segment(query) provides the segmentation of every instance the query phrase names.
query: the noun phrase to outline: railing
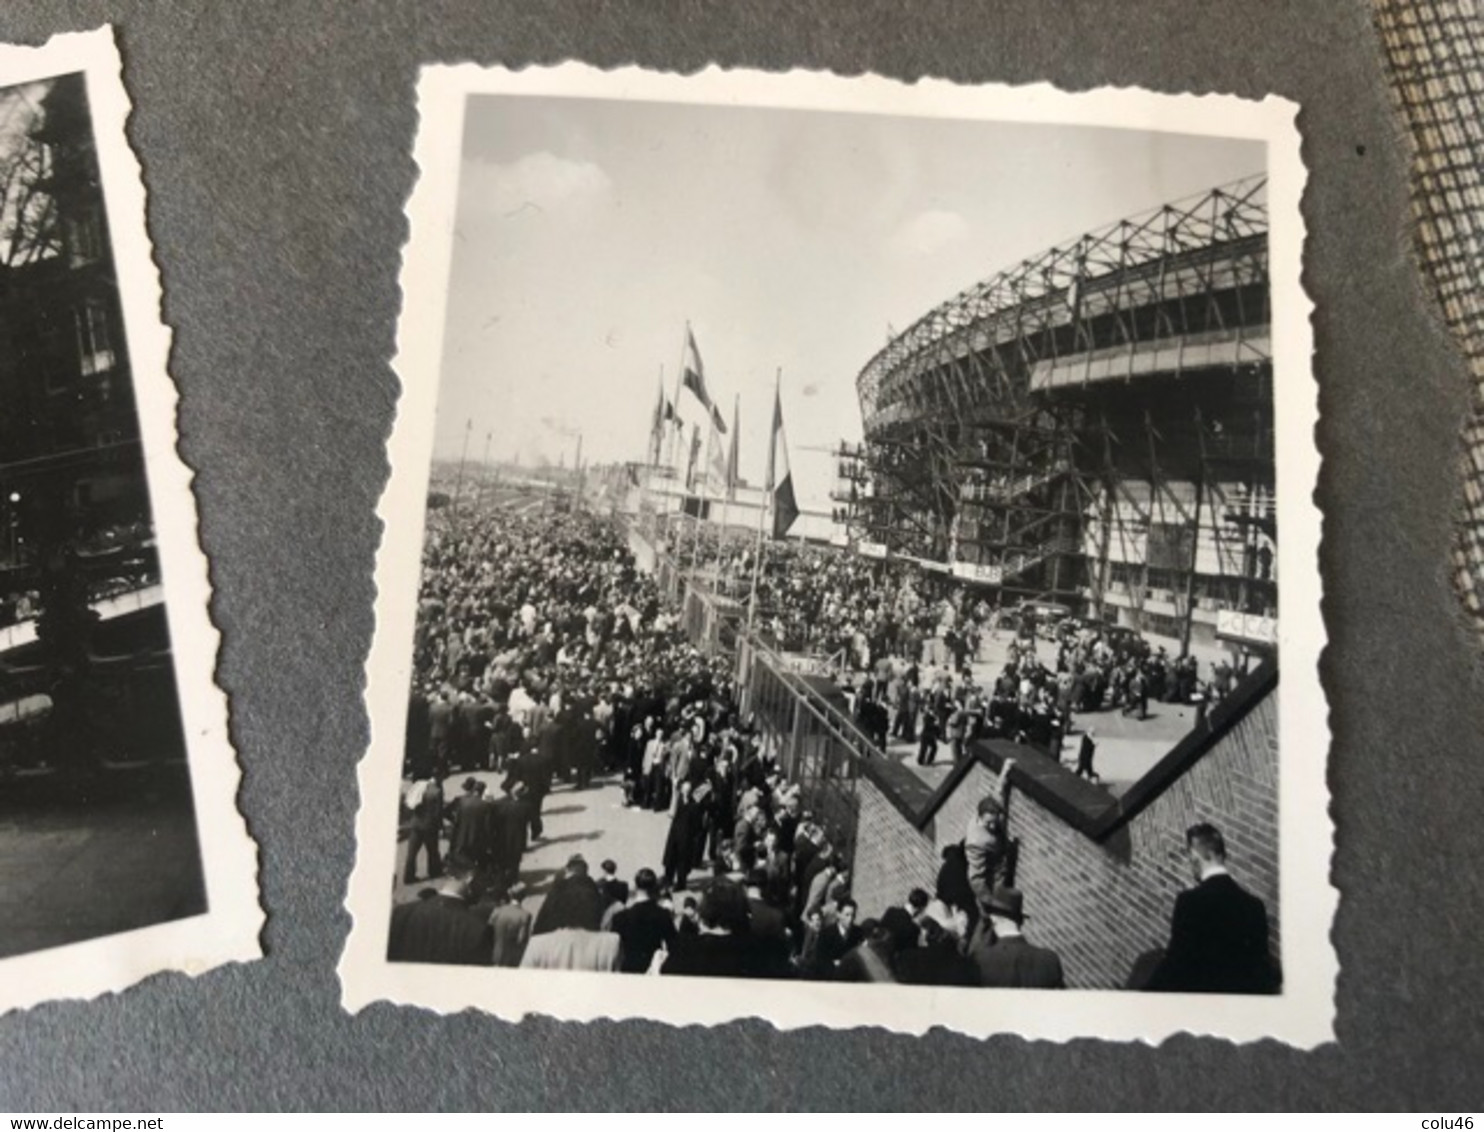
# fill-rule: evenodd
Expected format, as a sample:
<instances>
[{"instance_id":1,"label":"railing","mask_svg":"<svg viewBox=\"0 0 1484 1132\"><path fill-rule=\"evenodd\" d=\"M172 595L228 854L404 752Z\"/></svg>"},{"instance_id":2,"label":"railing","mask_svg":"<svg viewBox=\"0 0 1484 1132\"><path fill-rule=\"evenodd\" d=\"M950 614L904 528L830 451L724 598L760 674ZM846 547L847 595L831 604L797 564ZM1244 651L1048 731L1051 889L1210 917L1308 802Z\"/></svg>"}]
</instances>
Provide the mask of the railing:
<instances>
[{"instance_id":1,"label":"railing","mask_svg":"<svg viewBox=\"0 0 1484 1132\"><path fill-rule=\"evenodd\" d=\"M864 760L879 757L879 752L849 716L797 673L791 672L785 660L753 638L741 635L737 651L737 679L744 713L752 717L766 749L774 753L785 778L799 787L803 804L829 832L832 839L843 845L854 844L858 821L857 784Z\"/></svg>"},{"instance_id":2,"label":"railing","mask_svg":"<svg viewBox=\"0 0 1484 1132\"><path fill-rule=\"evenodd\" d=\"M855 722L808 677L744 629L745 607L738 601L716 595L696 575L683 569L673 557L662 551L654 554L654 573L662 598L680 611L681 623L691 643L709 654L735 657L734 671L743 715L752 715L766 749L775 754L786 779L800 788L802 804L841 846L853 845L857 826L856 787L862 761L880 757L880 752Z\"/></svg>"}]
</instances>

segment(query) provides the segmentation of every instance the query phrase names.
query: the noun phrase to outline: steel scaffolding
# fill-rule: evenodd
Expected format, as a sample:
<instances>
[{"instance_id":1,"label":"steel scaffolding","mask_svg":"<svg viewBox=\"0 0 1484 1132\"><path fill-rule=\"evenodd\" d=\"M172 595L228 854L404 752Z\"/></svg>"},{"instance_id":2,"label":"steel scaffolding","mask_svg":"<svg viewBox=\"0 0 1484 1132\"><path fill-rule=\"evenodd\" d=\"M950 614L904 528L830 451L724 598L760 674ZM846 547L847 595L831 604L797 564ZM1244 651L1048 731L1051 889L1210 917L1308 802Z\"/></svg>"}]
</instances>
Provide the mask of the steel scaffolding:
<instances>
[{"instance_id":1,"label":"steel scaffolding","mask_svg":"<svg viewBox=\"0 0 1484 1132\"><path fill-rule=\"evenodd\" d=\"M1099 618L1114 604L1142 629L1152 620L1188 640L1193 608L1274 612L1273 408L1265 177L1255 177L1165 205L1058 245L955 296L927 314L870 360L857 379L866 439L838 451L837 503L855 538L936 563L964 578L1016 594L1083 603Z\"/></svg>"}]
</instances>

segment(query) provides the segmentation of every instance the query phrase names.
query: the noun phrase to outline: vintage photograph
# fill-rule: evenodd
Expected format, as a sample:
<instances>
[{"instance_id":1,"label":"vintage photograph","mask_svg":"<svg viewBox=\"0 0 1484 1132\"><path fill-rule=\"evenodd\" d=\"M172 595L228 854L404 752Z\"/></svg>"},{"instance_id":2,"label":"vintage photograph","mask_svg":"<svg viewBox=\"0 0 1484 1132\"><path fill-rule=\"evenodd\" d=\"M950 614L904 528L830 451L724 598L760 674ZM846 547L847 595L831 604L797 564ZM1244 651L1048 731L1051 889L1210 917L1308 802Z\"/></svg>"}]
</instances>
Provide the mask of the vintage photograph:
<instances>
[{"instance_id":1,"label":"vintage photograph","mask_svg":"<svg viewBox=\"0 0 1484 1132\"><path fill-rule=\"evenodd\" d=\"M397 366L403 383L379 572L379 626L367 679L373 734L349 905L357 923L341 969L349 1006L387 998L443 1008L702 1021L757 1015L778 1022L1157 1038L1181 1030L1314 1043L1329 1032L1333 987L1317 549L1307 304L1299 288L1301 172L1292 106L1105 91L1086 95L810 76L609 74L573 67L517 75L465 67L425 71Z\"/></svg>"},{"instance_id":2,"label":"vintage photograph","mask_svg":"<svg viewBox=\"0 0 1484 1132\"><path fill-rule=\"evenodd\" d=\"M42 49L0 49L0 591L0 968L4 973L0 1007L112 989L157 970L245 957L256 949L252 851L233 805L237 770L225 738L223 703L213 684L214 633L207 633L203 572L187 480L173 465L174 400L164 368L167 339L158 321L159 288L143 237L143 198L122 134L125 110L111 36L106 32L60 38Z\"/></svg>"}]
</instances>

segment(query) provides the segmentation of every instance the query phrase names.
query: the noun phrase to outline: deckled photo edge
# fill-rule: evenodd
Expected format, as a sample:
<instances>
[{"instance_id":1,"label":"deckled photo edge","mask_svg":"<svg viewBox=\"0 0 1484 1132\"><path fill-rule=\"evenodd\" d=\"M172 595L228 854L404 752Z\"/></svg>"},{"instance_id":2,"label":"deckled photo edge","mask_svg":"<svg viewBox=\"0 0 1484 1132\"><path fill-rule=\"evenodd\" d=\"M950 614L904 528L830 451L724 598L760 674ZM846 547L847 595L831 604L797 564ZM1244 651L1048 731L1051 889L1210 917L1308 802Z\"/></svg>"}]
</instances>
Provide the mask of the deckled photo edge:
<instances>
[{"instance_id":1,"label":"deckled photo edge","mask_svg":"<svg viewBox=\"0 0 1484 1132\"><path fill-rule=\"evenodd\" d=\"M1244 1042L1272 1038L1305 1048L1333 1039L1335 955L1329 935L1338 895L1328 880L1333 841L1325 777L1330 740L1316 664L1325 638L1317 600L1320 513L1312 497L1320 461L1312 432L1318 421L1309 301L1301 285L1303 222L1298 208L1305 180L1294 102L1272 96L1257 101L1222 94L1177 95L1122 88L1069 93L1048 85L966 87L931 78L908 84L874 75L851 78L801 71L779 74L711 68L690 77L626 67L610 73L581 64L513 71L460 64L425 67L420 82L415 184L407 208L410 235L404 253L396 369L403 389L388 451L392 470L379 512L384 532L377 562L377 629L368 658L367 703L373 739L358 774L363 798L357 820L357 855L345 901L354 923L340 966L344 1005L353 1011L380 1001L450 1012L477 1009L511 1021L533 1013L574 1021L638 1018L686 1025L759 1018L780 1028L873 1026L915 1035L939 1026L977 1038L1008 1031L1032 1039L1102 1038L1156 1043L1185 1033ZM1066 991L1056 998L1008 990L963 1003L944 990L835 986L697 981L682 1002L659 982L568 972L559 983L522 971L463 973L481 981L479 990L437 968L387 963L384 953L391 894L383 880L395 863L381 828L396 807L396 779L410 662L406 655L420 560L420 541L388 538L394 522L416 514L421 534L432 444L464 103L477 93L727 105L933 118L974 118L1244 137L1267 142L1274 217L1271 237L1275 354L1293 384L1308 374L1309 394L1276 405L1280 500L1287 538L1298 542L1281 567L1288 621L1280 636L1290 661L1280 691L1282 749L1322 750L1324 759L1281 759L1280 823L1285 967L1319 973L1307 986L1268 1000L1222 998L1220 1012L1199 1011L1200 997L1130 995L1112 991ZM438 287L436 296L413 294L418 283ZM1220 1013L1207 1025L1197 1015Z\"/></svg>"},{"instance_id":2,"label":"deckled photo edge","mask_svg":"<svg viewBox=\"0 0 1484 1132\"><path fill-rule=\"evenodd\" d=\"M7 87L69 74L83 75L127 347L148 497L159 553L165 610L205 896L205 912L1 959L7 988L0 1010L23 1008L54 1000L84 999L122 990L152 975L173 972L196 975L228 963L260 957L258 934L264 920L257 886L257 849L236 802L242 774L228 733L226 697L214 680L220 637L208 614L211 591L206 557L199 544L192 474L177 453L177 391L168 369L171 334L163 319L161 277L147 230L146 193L141 167L125 132L132 109L112 28L106 25L92 31L58 34L39 47L0 45L0 79Z\"/></svg>"}]
</instances>

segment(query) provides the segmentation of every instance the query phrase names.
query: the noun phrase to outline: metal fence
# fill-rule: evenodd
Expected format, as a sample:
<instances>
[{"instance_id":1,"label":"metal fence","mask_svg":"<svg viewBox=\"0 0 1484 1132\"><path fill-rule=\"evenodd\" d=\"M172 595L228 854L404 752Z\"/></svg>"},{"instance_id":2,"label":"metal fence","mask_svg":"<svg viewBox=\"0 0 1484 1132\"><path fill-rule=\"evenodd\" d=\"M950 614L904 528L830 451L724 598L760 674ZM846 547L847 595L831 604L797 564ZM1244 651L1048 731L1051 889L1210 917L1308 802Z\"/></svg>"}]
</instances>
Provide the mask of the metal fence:
<instances>
[{"instance_id":1,"label":"metal fence","mask_svg":"<svg viewBox=\"0 0 1484 1132\"><path fill-rule=\"evenodd\" d=\"M803 805L839 845L853 846L857 827L858 804L856 791L862 760L881 756L853 719L806 677L832 671L831 658L786 658L746 631L744 603L714 593L705 580L686 570L669 554L658 550L654 557L656 582L663 600L678 610L689 641L710 655L732 657L741 710L753 716L765 748L775 755L786 778L799 787Z\"/></svg>"},{"instance_id":2,"label":"metal fence","mask_svg":"<svg viewBox=\"0 0 1484 1132\"><path fill-rule=\"evenodd\" d=\"M880 756L870 741L856 726L852 719L791 668L785 659L744 633L738 638L736 672L743 713L750 713L766 748L775 753L786 778L799 787L804 808L812 812L838 844L854 845L858 821L857 785L863 760Z\"/></svg>"}]
</instances>

